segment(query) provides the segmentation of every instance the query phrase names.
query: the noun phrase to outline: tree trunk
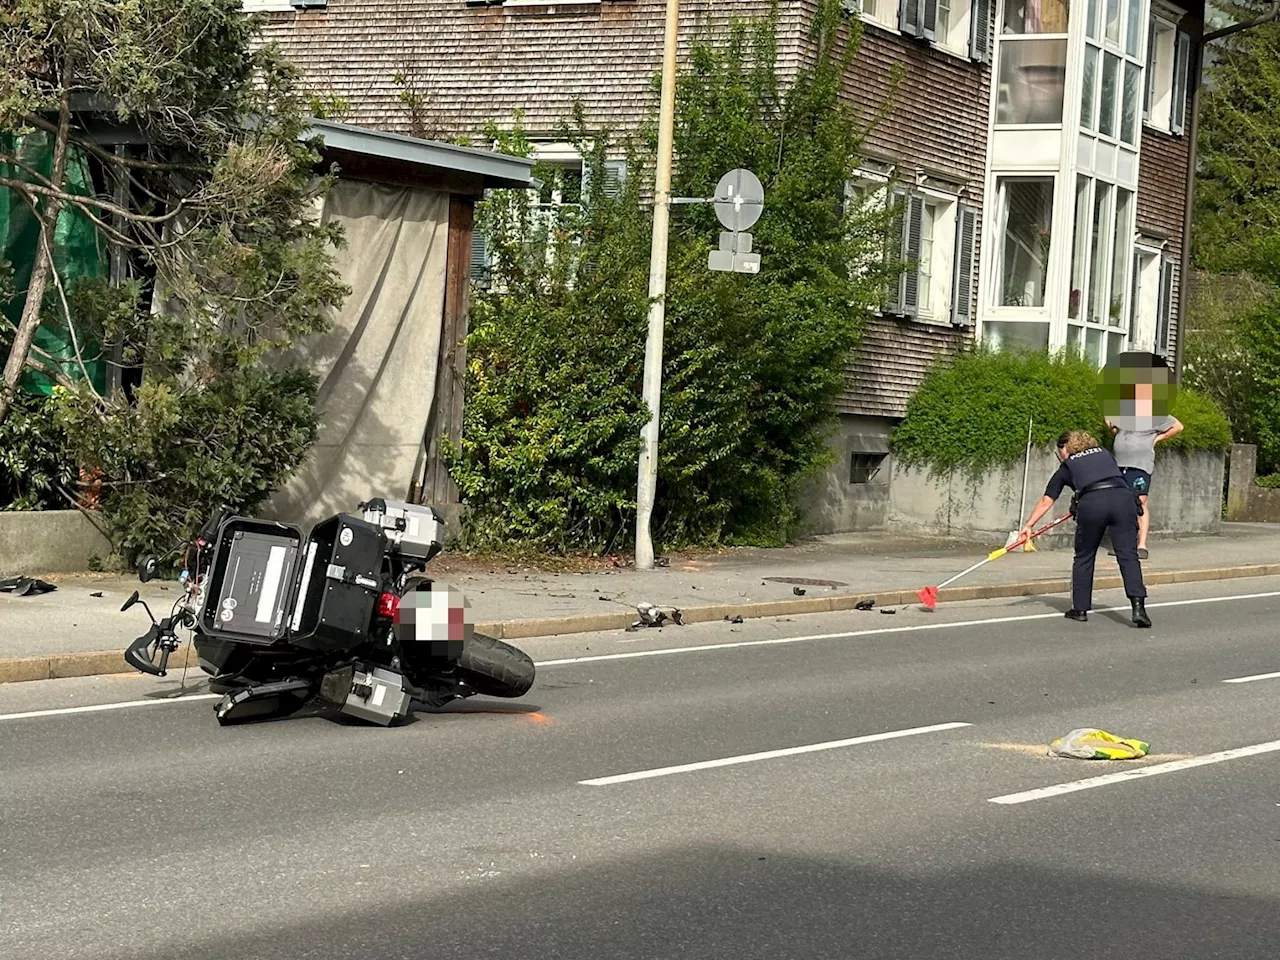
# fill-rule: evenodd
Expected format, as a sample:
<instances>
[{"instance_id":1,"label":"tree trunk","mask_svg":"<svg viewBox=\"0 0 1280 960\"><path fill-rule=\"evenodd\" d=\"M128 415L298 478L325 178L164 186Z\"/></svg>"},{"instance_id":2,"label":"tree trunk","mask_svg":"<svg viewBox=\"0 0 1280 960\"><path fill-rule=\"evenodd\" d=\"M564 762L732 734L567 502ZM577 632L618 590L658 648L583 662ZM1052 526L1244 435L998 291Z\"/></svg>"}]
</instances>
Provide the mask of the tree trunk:
<instances>
[{"instance_id":1,"label":"tree trunk","mask_svg":"<svg viewBox=\"0 0 1280 960\"><path fill-rule=\"evenodd\" d=\"M63 203L59 198L49 197L42 213L38 200L33 206L40 228L40 236L22 315L3 371L3 380L0 384L0 425L7 418L19 382L26 367L30 350L41 321L41 310L51 271L55 268L52 259L55 228ZM54 190L62 190L65 177L66 156L70 131L69 95L64 95L61 107L58 131L55 137L51 185Z\"/></svg>"}]
</instances>

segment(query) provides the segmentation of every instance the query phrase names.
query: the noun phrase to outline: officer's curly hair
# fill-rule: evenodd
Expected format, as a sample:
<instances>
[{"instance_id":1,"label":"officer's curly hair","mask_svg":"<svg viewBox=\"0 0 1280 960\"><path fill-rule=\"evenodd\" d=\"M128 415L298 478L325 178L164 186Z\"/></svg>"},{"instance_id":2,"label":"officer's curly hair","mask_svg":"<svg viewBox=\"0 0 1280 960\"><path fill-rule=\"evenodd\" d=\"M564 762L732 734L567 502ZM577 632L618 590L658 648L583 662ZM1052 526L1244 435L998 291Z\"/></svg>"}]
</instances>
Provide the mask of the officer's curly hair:
<instances>
[{"instance_id":1,"label":"officer's curly hair","mask_svg":"<svg viewBox=\"0 0 1280 960\"><path fill-rule=\"evenodd\" d=\"M1065 448L1065 452L1070 455L1100 446L1099 442L1089 433L1083 430L1073 430L1063 433L1058 439L1057 444L1058 448Z\"/></svg>"}]
</instances>

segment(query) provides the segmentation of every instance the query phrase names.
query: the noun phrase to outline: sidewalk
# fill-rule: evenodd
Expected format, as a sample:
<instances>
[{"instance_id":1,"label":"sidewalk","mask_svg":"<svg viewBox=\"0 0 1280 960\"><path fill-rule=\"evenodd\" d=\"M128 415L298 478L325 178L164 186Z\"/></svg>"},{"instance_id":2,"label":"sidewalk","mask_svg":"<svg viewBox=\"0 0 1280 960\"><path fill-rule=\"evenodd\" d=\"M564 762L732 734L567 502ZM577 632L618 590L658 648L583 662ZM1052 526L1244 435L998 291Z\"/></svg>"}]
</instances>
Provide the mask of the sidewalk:
<instances>
[{"instance_id":1,"label":"sidewalk","mask_svg":"<svg viewBox=\"0 0 1280 960\"><path fill-rule=\"evenodd\" d=\"M539 636L624 628L638 618L636 605L642 601L682 611L685 622L851 610L860 598L875 598L878 606L918 605L916 590L938 584L981 558L995 545L862 534L819 538L799 546L774 550L744 549L694 557L671 556L669 566L649 572L604 566L587 572L550 573L442 556L430 568L435 576L460 588L468 596L478 630L508 639L528 641ZM125 646L150 624L140 606L121 614L120 606L136 588L158 616L168 612L178 585L97 574L44 576L59 587L54 593L22 598L0 593L0 680L105 672ZM1225 523L1219 536L1172 539L1152 538L1144 572L1149 583L1280 574L1280 525ZM1043 548L1031 554L1014 552L976 571L941 594L941 601L1058 593L1067 591L1072 557L1068 550ZM1115 559L1102 550L1098 554L1098 587L1120 585ZM92 652L110 655L91 662L77 656ZM40 658L19 668L4 662Z\"/></svg>"}]
</instances>

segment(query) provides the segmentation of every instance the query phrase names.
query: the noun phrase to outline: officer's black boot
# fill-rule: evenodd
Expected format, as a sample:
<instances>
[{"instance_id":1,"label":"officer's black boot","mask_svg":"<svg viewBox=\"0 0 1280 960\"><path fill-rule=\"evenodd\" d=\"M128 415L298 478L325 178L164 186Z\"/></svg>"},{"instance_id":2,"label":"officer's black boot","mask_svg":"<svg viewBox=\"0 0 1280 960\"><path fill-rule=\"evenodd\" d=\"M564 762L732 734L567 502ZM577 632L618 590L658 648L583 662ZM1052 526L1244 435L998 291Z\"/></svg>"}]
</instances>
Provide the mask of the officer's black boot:
<instances>
[{"instance_id":1,"label":"officer's black boot","mask_svg":"<svg viewBox=\"0 0 1280 960\"><path fill-rule=\"evenodd\" d=\"M1148 628L1152 626L1152 622L1149 617L1145 609L1145 600L1142 598L1130 598L1132 606L1132 620L1135 625L1139 627Z\"/></svg>"},{"instance_id":2,"label":"officer's black boot","mask_svg":"<svg viewBox=\"0 0 1280 960\"><path fill-rule=\"evenodd\" d=\"M1065 617L1071 619L1082 622L1087 621L1088 617L1087 611L1072 609L1066 612Z\"/></svg>"}]
</instances>

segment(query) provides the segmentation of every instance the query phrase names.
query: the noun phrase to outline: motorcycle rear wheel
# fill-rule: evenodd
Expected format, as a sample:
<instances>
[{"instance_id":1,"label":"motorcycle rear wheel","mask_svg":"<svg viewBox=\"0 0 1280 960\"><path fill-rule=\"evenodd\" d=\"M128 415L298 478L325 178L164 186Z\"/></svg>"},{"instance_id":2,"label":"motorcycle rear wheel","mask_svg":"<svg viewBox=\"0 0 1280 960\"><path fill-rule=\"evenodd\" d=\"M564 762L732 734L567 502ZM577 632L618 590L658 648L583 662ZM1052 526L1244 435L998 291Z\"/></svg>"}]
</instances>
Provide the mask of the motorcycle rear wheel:
<instances>
[{"instance_id":1,"label":"motorcycle rear wheel","mask_svg":"<svg viewBox=\"0 0 1280 960\"><path fill-rule=\"evenodd\" d=\"M536 670L533 660L524 652L495 638L475 632L463 649L456 666L459 677L477 694L500 698L518 698L527 693L534 682Z\"/></svg>"}]
</instances>

